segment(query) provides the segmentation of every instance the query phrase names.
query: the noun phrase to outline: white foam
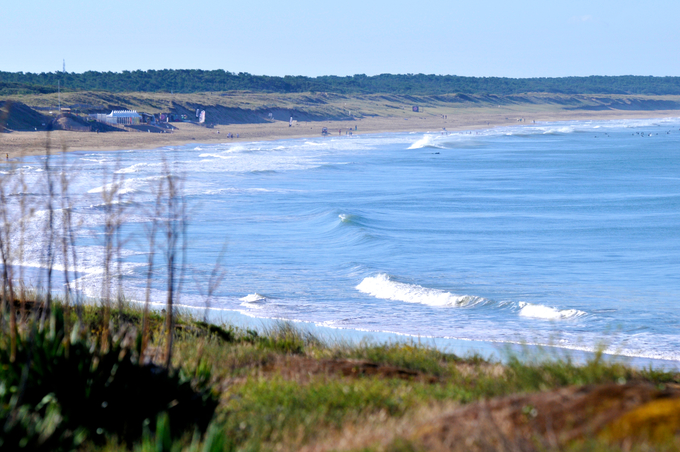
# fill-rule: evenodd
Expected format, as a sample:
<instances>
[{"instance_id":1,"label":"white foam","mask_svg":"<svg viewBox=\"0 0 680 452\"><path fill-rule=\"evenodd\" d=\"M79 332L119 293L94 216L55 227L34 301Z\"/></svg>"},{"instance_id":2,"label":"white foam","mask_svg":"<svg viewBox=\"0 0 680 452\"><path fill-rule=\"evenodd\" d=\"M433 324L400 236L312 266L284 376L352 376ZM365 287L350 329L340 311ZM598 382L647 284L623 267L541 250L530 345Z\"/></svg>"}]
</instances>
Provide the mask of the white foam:
<instances>
[{"instance_id":1,"label":"white foam","mask_svg":"<svg viewBox=\"0 0 680 452\"><path fill-rule=\"evenodd\" d=\"M566 126L562 127L554 127L542 128L538 128L538 130L543 130L542 134L567 134L575 132L575 131L574 127L569 126Z\"/></svg>"},{"instance_id":2,"label":"white foam","mask_svg":"<svg viewBox=\"0 0 680 452\"><path fill-rule=\"evenodd\" d=\"M111 206L116 205L127 205L132 204L132 202L128 200L111 200L113 201L96 204L92 204L91 203L90 208L99 208L111 205Z\"/></svg>"},{"instance_id":3,"label":"white foam","mask_svg":"<svg viewBox=\"0 0 680 452\"><path fill-rule=\"evenodd\" d=\"M257 293L253 293L239 299L247 303L263 303L267 301L266 297Z\"/></svg>"},{"instance_id":4,"label":"white foam","mask_svg":"<svg viewBox=\"0 0 680 452\"><path fill-rule=\"evenodd\" d=\"M420 149L426 147L437 147L434 143L435 138L438 137L435 135L427 134L422 137L422 138L418 140L410 146L409 145L408 149Z\"/></svg>"},{"instance_id":5,"label":"white foam","mask_svg":"<svg viewBox=\"0 0 680 452\"><path fill-rule=\"evenodd\" d=\"M88 190L87 193L91 194L107 192L111 191L114 187L115 184L106 184L108 185L101 186Z\"/></svg>"},{"instance_id":6,"label":"white foam","mask_svg":"<svg viewBox=\"0 0 680 452\"><path fill-rule=\"evenodd\" d=\"M265 193L287 193L298 192L298 190L277 189L255 188L241 188L232 187L228 188L224 188L208 190L202 192L203 195L218 195L227 193L232 194L242 194Z\"/></svg>"},{"instance_id":7,"label":"white foam","mask_svg":"<svg viewBox=\"0 0 680 452\"><path fill-rule=\"evenodd\" d=\"M88 194L94 194L107 192L111 192L115 185L118 185L118 189L115 194L129 194L139 192L138 188L141 187L148 186L149 182L160 180L165 178L168 176L162 175L160 176L153 176L141 178L133 178L120 180L120 181L93 188L87 191Z\"/></svg>"},{"instance_id":8,"label":"white foam","mask_svg":"<svg viewBox=\"0 0 680 452\"><path fill-rule=\"evenodd\" d=\"M126 168L122 168L114 172L117 174L133 173L138 172L140 167L147 166L148 164L149 163L141 162L143 163L138 163Z\"/></svg>"},{"instance_id":9,"label":"white foam","mask_svg":"<svg viewBox=\"0 0 680 452\"><path fill-rule=\"evenodd\" d=\"M458 295L448 292L436 289L426 288L419 285L403 283L391 280L387 274L379 274L366 278L355 288L362 292L378 298L443 307L453 307L470 306L485 301L483 298L474 296L464 295Z\"/></svg>"},{"instance_id":10,"label":"white foam","mask_svg":"<svg viewBox=\"0 0 680 452\"><path fill-rule=\"evenodd\" d=\"M586 314L584 311L573 309L561 310L551 307L523 302L519 303L520 310L519 315L523 317L552 320L559 320L570 319L580 317Z\"/></svg>"},{"instance_id":11,"label":"white foam","mask_svg":"<svg viewBox=\"0 0 680 452\"><path fill-rule=\"evenodd\" d=\"M108 185L97 187L87 191L88 194L93 194L107 192L111 192L114 187L114 184L106 184ZM134 193L138 190L131 188L120 188L114 192L117 194L129 194Z\"/></svg>"},{"instance_id":12,"label":"white foam","mask_svg":"<svg viewBox=\"0 0 680 452\"><path fill-rule=\"evenodd\" d=\"M204 153L199 155L200 158L206 158L210 157L224 159L231 159L234 157L233 156L217 154L208 153Z\"/></svg>"}]
</instances>

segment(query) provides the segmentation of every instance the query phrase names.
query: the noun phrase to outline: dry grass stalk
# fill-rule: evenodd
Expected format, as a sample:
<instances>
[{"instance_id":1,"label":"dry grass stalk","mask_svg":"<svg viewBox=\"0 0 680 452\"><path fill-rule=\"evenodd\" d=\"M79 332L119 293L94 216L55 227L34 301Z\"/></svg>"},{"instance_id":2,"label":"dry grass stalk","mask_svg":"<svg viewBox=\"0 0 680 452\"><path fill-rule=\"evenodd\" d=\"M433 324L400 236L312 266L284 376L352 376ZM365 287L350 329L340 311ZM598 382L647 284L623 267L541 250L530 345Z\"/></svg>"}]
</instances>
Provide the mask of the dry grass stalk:
<instances>
[{"instance_id":1,"label":"dry grass stalk","mask_svg":"<svg viewBox=\"0 0 680 452\"><path fill-rule=\"evenodd\" d=\"M204 299L205 307L203 322L208 322L208 313L210 309L213 296L220 286L226 275L226 271L223 266L223 262L227 251L227 242L225 241L220 251L210 274L207 285L207 291L203 291L203 285L196 281L196 288Z\"/></svg>"},{"instance_id":2,"label":"dry grass stalk","mask_svg":"<svg viewBox=\"0 0 680 452\"><path fill-rule=\"evenodd\" d=\"M24 169L18 171L20 190L20 204L19 237L18 253L19 271L19 283L20 287L19 291L20 309L20 315L22 319L26 317L26 293L24 281L24 266L22 265L24 261L25 243L26 222L30 216L32 216L34 209L32 208L28 208L26 201L26 195L28 187L26 181Z\"/></svg>"},{"instance_id":3,"label":"dry grass stalk","mask_svg":"<svg viewBox=\"0 0 680 452\"><path fill-rule=\"evenodd\" d=\"M145 301L143 313L142 328L142 334L141 357L146 356L149 337L149 313L151 293L151 288L153 277L154 265L154 261L156 250L156 238L159 224L159 220L162 214L163 188L163 183L162 179L159 183L150 187L151 191L154 195L155 201L153 206L153 210L150 214L152 219L151 224L146 230L149 247L147 262Z\"/></svg>"},{"instance_id":4,"label":"dry grass stalk","mask_svg":"<svg viewBox=\"0 0 680 452\"><path fill-rule=\"evenodd\" d=\"M62 169L60 173L60 204L62 215L61 248L63 264L64 288L64 299L65 319L69 318L69 312L71 301L71 295L72 291L71 284L69 277L70 260L69 249L71 245L72 217L72 206L69 195L69 189L70 179L68 173L74 173L66 170L66 150L62 147ZM75 275L76 256L74 247L73 252L73 270Z\"/></svg>"},{"instance_id":5,"label":"dry grass stalk","mask_svg":"<svg viewBox=\"0 0 680 452\"><path fill-rule=\"evenodd\" d=\"M8 210L8 200L6 194L7 180L15 174L11 165L8 169L11 169L6 174L2 174L0 178L0 218L2 222L2 231L0 231L0 257L2 261L3 268L2 277L3 284L2 293L3 300L0 306L0 322L4 316L6 303L9 303L10 319L11 363L16 359L17 337L16 312L16 307L14 302L15 296L15 291L13 285L13 268L14 260L12 254L12 232L14 229L14 219L11 219ZM4 131L11 106L11 102L6 102L5 107L0 113L0 132Z\"/></svg>"},{"instance_id":6,"label":"dry grass stalk","mask_svg":"<svg viewBox=\"0 0 680 452\"><path fill-rule=\"evenodd\" d=\"M104 321L103 326L104 330L102 336L103 349L106 349L110 333L111 309L111 299L112 261L115 256L120 256L120 243L115 239L119 238L119 230L122 226L122 220L120 209L116 204L124 179L120 173L113 171L109 180L106 173L111 168L104 168L102 178L104 183L101 192L104 214L104 260L103 264L104 270L104 277L102 285L101 299L103 304Z\"/></svg>"},{"instance_id":7,"label":"dry grass stalk","mask_svg":"<svg viewBox=\"0 0 680 452\"><path fill-rule=\"evenodd\" d=\"M187 226L186 204L182 194L182 178L174 175L166 161L164 165L164 176L161 180L165 182L166 189L165 226L165 253L166 273L166 314L165 331L166 337L165 364L166 368L170 368L172 359L173 335L174 331L173 304L181 292L186 266L187 238L186 230ZM177 265L180 258L179 275Z\"/></svg>"},{"instance_id":8,"label":"dry grass stalk","mask_svg":"<svg viewBox=\"0 0 680 452\"><path fill-rule=\"evenodd\" d=\"M54 183L50 161L51 157L50 138L50 134L48 130L46 141L44 167L44 172L47 191L47 197L46 206L48 213L47 222L44 227L44 233L47 238L47 248L45 258L46 277L45 302L42 312L40 323L42 329L47 318L50 314L52 298L51 294L52 280L52 274L54 262L54 248L55 236L54 213L54 202L55 194Z\"/></svg>"},{"instance_id":9,"label":"dry grass stalk","mask_svg":"<svg viewBox=\"0 0 680 452\"><path fill-rule=\"evenodd\" d=\"M61 264L63 268L64 302L67 317L69 308L75 308L82 326L82 310L78 301L82 289L79 285L78 268L79 258L76 245L78 226L74 219L74 200L72 190L74 175L78 173L68 162L64 148L63 161L57 166L54 162L49 129L45 137L44 157L36 191L29 188L24 169L18 168L0 175L0 221L3 226L0 236L0 257L2 265L2 303L9 303L9 318L12 343L16 342L17 321L23 319L28 321L24 268L29 241L33 240L28 223L34 211L39 208L44 214L38 227L38 238L43 245L40 255L42 271L37 273L35 302L31 302L41 329L50 318L54 296L52 289L55 265ZM153 215L148 231L149 247L146 293L143 320L142 350L149 348L149 313L156 252L162 248L167 280L164 357L165 365L169 367L172 359L174 320L174 307L181 292L187 266L188 222L187 205L183 196L183 178L173 174L173 169L166 161L155 192L156 196ZM124 178L121 172L109 168L104 168L101 193L104 213L102 258L103 278L101 296L103 318L101 335L102 349L106 349L111 336L112 290L111 283L117 278L118 309L123 310L123 264L122 253L125 240L123 228L126 221L126 207L127 194L122 189ZM207 289L206 309L224 277L221 265L226 249L225 245L210 276ZM32 191L45 193L34 205L28 195ZM18 203L8 203L8 195L18 193ZM20 299L21 315L16 314L15 295ZM158 233L163 233L163 244L159 248ZM18 283L14 274L15 268L19 268ZM4 314L0 316L0 328L6 318Z\"/></svg>"},{"instance_id":10,"label":"dry grass stalk","mask_svg":"<svg viewBox=\"0 0 680 452\"><path fill-rule=\"evenodd\" d=\"M78 291L77 281L78 261L77 250L75 244L75 233L72 216L73 206L69 189L72 178L69 178L68 174L77 174L74 169L67 170L62 169L60 182L61 190L60 195L63 215L62 226L62 247L64 267L65 297L66 312L68 313L69 306L73 295L77 297ZM82 310L80 304L76 302L75 306L79 321L82 325ZM73 282L69 278L69 260L70 260L73 276ZM66 168L66 149L63 149L63 167Z\"/></svg>"},{"instance_id":11,"label":"dry grass stalk","mask_svg":"<svg viewBox=\"0 0 680 452\"><path fill-rule=\"evenodd\" d=\"M0 257L2 265L2 303L0 306L0 318L3 318L6 310L6 305L9 304L10 318L11 361L14 362L16 355L16 336L17 332L16 321L16 315L14 299L13 277L12 241L13 222L8 213L8 201L6 191L6 180L9 175L0 175L0 221L2 224L2 229L0 232Z\"/></svg>"}]
</instances>

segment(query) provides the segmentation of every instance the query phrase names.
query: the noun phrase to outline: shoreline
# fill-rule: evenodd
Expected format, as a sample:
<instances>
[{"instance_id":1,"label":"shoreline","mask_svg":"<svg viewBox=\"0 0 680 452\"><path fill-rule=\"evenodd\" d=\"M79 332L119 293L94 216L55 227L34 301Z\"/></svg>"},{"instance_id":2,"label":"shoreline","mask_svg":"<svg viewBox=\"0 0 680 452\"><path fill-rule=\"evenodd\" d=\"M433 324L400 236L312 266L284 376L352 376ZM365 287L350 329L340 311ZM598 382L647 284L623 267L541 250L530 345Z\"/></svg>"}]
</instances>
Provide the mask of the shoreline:
<instances>
[{"instance_id":1,"label":"shoreline","mask_svg":"<svg viewBox=\"0 0 680 452\"><path fill-rule=\"evenodd\" d=\"M541 122L591 120L644 119L680 116L680 110L633 111L601 112L584 115L580 112L566 112L536 115L534 120L528 113L524 122L505 120L506 115L463 115L445 120L438 118L409 118L408 122L401 118L367 118L362 120L302 123L295 127L289 127L287 122L225 126L217 126L213 129L180 122L179 132L175 134L149 134L137 132L98 134L92 133L56 131L51 133L52 150L58 152L64 148L68 152L123 150L128 149L150 149L168 146L178 146L194 143L252 142L313 137L319 137L310 131L320 131L321 127L349 130L349 124L358 125L357 135L367 134L409 132L440 132L443 123L449 132L500 127L533 125L531 121ZM384 341L397 341L420 340L420 337L401 333L327 327L308 322L289 320L317 331L335 332L338 336L355 340L368 337ZM515 343L497 343L490 341L475 341L464 339L442 338L423 338L426 342L456 350L491 352L500 350L504 347L514 349L521 346ZM118 143L125 142L138 137L148 139L144 144L135 146L103 145L83 148L66 144L68 139L81 140L83 136ZM664 367L680 368L680 361L613 354L608 354L611 359L624 359L641 368L650 363ZM245 314L238 310L230 310L229 317L238 317L251 325L277 322L277 319L261 318ZM15 132L1 135L0 146L6 144L5 137L19 136L45 142L45 132ZM588 356L594 352L553 346L527 345L530 349L558 349L571 356ZM242 133L240 139L226 140L226 131L237 132L239 126L251 133ZM32 153L20 153L15 157L24 157L44 155L44 147ZM416 131L410 126L417 126ZM204 308L196 307L198 311ZM497 122L491 123L494 118Z\"/></svg>"},{"instance_id":2,"label":"shoreline","mask_svg":"<svg viewBox=\"0 0 680 452\"><path fill-rule=\"evenodd\" d=\"M320 137L322 127L328 127L329 137L344 136L350 129L354 135L385 133L412 132L418 133L447 131L451 132L513 126L525 126L533 123L572 121L634 119L648 119L670 117L680 117L680 110L616 110L591 112L558 110L553 112L536 112L504 109L490 114L486 109L475 110L470 108L456 111L445 118L432 115L423 115L408 117L372 117L343 121L312 121L298 122L292 128L284 121L254 124L217 125L211 128L189 123L172 123L177 129L172 133L114 132L100 133L56 130L51 132L14 132L0 135L0 160L13 159L29 156L44 155L47 145L52 155L64 152L99 152L123 150L144 150L172 146L181 146L193 143L212 144L216 143L268 141ZM228 133L239 134L239 138L227 138Z\"/></svg>"},{"instance_id":3,"label":"shoreline","mask_svg":"<svg viewBox=\"0 0 680 452\"><path fill-rule=\"evenodd\" d=\"M181 311L196 312L199 317L206 314L208 322L218 326L231 325L244 329L265 330L270 329L281 323L292 323L297 328L332 344L345 343L355 346L366 341L378 344L416 343L462 357L478 355L485 359L506 364L510 357L532 360L538 357L558 360L568 358L576 363L584 363L595 358L598 353L596 343L592 346L570 347L548 344L514 341L488 341L448 337L426 336L378 330L366 330L348 327L333 327L306 320L263 317L249 314L237 309L214 307L207 307L179 304L174 306ZM616 362L640 369L652 366L657 369L671 370L675 371L680 370L680 361L629 354L618 354L612 351L603 350L604 360L610 362ZM150 302L151 309L161 310L166 305L162 302ZM144 301L129 299L133 303L143 305Z\"/></svg>"},{"instance_id":4,"label":"shoreline","mask_svg":"<svg viewBox=\"0 0 680 452\"><path fill-rule=\"evenodd\" d=\"M568 358L575 363L584 363L595 358L603 344L599 343L564 346L548 343L532 342L531 338L520 338L514 341L486 340L441 336L424 335L383 330L370 330L352 327L330 326L311 320L259 316L255 313L232 307L202 306L180 303L173 306L180 312L189 312L196 318L206 317L208 322L217 326L232 325L240 328L261 331L271 329L282 323L294 324L298 328L332 344L342 343L356 346L363 342L382 344L404 344L415 343L462 357L477 355L492 361L507 364L510 357L518 357L520 361L531 360L537 357L558 360ZM601 351L606 362L616 362L640 369L651 366L668 371L680 371L680 360L648 356L632 353L618 353L605 347ZM24 279L29 281L28 287L34 287L33 283L34 273L42 272L42 268L29 267ZM163 301L149 301L150 310L161 312L167 304ZM85 295L83 305L101 306L101 299ZM125 296L126 302L142 307L146 303L141 298ZM59 297L60 290L57 285L53 287L54 296ZM54 281L58 281L60 270L55 270Z\"/></svg>"}]
</instances>

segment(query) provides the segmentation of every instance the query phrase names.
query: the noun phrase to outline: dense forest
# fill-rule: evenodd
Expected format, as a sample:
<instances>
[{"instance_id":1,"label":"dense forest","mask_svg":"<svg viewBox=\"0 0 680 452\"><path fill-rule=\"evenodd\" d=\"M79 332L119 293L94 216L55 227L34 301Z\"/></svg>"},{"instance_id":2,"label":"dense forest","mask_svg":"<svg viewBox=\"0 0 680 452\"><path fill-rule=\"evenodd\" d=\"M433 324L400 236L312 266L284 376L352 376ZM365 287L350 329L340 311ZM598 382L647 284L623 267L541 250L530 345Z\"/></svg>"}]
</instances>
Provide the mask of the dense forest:
<instances>
[{"instance_id":1,"label":"dense forest","mask_svg":"<svg viewBox=\"0 0 680 452\"><path fill-rule=\"evenodd\" d=\"M57 92L57 87L38 85L22 83L4 82L0 82L0 96L4 95L23 94L45 94L55 92Z\"/></svg>"},{"instance_id":2,"label":"dense forest","mask_svg":"<svg viewBox=\"0 0 680 452\"><path fill-rule=\"evenodd\" d=\"M106 72L89 71L82 73L56 72L44 73L0 72L0 95L54 92L59 82L64 90L87 90L117 92L171 92L182 93L227 91L238 90L245 91L290 93L301 92L331 92L345 94L393 93L420 95L434 95L450 93L509 95L523 93L586 94L644 94L653 95L680 94L680 77L624 76L605 76L537 78L466 77L453 75L395 74L314 77L296 76L277 77L252 75L248 73L234 73L222 70L165 70Z\"/></svg>"}]
</instances>

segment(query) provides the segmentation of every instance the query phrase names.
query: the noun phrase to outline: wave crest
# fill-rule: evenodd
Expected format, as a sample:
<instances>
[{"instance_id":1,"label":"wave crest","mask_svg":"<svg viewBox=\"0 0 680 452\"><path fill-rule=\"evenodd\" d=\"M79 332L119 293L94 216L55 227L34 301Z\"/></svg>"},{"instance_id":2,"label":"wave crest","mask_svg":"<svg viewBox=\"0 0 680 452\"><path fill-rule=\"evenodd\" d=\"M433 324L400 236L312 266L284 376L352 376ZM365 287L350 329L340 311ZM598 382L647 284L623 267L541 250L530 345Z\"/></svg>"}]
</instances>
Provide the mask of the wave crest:
<instances>
[{"instance_id":1,"label":"wave crest","mask_svg":"<svg viewBox=\"0 0 680 452\"><path fill-rule=\"evenodd\" d=\"M242 301L248 303L263 303L267 301L266 297L262 295L257 293L253 293L239 299Z\"/></svg>"},{"instance_id":2,"label":"wave crest","mask_svg":"<svg viewBox=\"0 0 680 452\"><path fill-rule=\"evenodd\" d=\"M575 309L559 310L555 308L551 307L524 302L520 302L519 305L520 310L519 315L525 317L552 320L560 320L576 318L586 315L586 312Z\"/></svg>"},{"instance_id":3,"label":"wave crest","mask_svg":"<svg viewBox=\"0 0 680 452\"><path fill-rule=\"evenodd\" d=\"M419 149L427 147L436 148L440 148L433 142L438 135L426 134L420 139L413 143L408 149Z\"/></svg>"},{"instance_id":4,"label":"wave crest","mask_svg":"<svg viewBox=\"0 0 680 452\"><path fill-rule=\"evenodd\" d=\"M148 163L142 162L143 163L138 163L131 166L130 167L122 168L114 172L117 174L135 173L138 172L140 167L148 166Z\"/></svg>"},{"instance_id":5,"label":"wave crest","mask_svg":"<svg viewBox=\"0 0 680 452\"><path fill-rule=\"evenodd\" d=\"M378 275L365 278L356 288L359 291L378 298L443 307L455 307L472 306L486 301L484 298L466 295L457 295L441 290L423 287L419 285L403 283L391 280L387 274L379 274Z\"/></svg>"}]
</instances>

